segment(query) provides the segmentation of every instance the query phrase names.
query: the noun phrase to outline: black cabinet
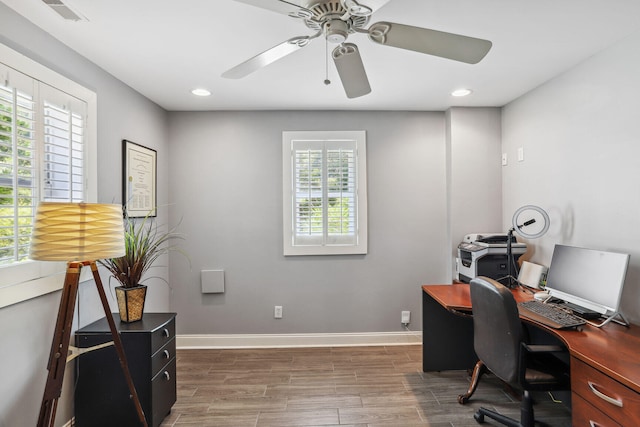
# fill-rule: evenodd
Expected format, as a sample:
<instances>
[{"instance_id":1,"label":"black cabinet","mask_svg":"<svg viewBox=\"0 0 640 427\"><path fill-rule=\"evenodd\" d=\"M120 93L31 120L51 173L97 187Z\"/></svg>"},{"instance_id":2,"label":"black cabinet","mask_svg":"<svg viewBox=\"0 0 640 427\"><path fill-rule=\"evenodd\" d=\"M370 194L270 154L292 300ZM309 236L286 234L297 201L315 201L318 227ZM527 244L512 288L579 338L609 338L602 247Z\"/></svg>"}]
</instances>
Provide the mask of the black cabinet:
<instances>
[{"instance_id":1,"label":"black cabinet","mask_svg":"<svg viewBox=\"0 0 640 427\"><path fill-rule=\"evenodd\" d=\"M170 411L176 400L176 368L175 313L145 313L142 320L134 323L121 323L118 314L114 313L114 319L120 334L132 378L149 427L158 427ZM78 363L75 396L75 427L87 427L115 426L122 427L140 425L115 348L111 345L82 355L77 359ZM85 348L111 341L111 333L105 317L76 331L76 347Z\"/></svg>"}]
</instances>

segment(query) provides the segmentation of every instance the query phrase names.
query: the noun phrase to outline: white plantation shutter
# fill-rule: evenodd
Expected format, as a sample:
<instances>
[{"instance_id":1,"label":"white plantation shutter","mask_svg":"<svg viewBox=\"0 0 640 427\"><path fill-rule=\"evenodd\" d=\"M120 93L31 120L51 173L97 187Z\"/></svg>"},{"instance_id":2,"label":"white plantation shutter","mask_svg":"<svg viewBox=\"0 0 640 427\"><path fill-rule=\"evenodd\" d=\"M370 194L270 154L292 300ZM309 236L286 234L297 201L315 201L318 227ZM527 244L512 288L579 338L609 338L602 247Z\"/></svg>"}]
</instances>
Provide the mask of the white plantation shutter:
<instances>
[{"instance_id":1,"label":"white plantation shutter","mask_svg":"<svg viewBox=\"0 0 640 427\"><path fill-rule=\"evenodd\" d=\"M44 192L43 199L47 201L80 202L84 200L83 184L84 180L83 170L84 166L83 154L84 146L84 116L83 111L72 111L68 105L57 105L46 100L43 104L44 112L44 148L43 171Z\"/></svg>"},{"instance_id":2,"label":"white plantation shutter","mask_svg":"<svg viewBox=\"0 0 640 427\"><path fill-rule=\"evenodd\" d=\"M0 83L0 266L10 264L27 259L29 252L29 245L35 210L38 201L37 186L35 126L36 110L31 79L12 70L10 76L8 68L3 66L0 73L5 76L4 81Z\"/></svg>"},{"instance_id":3,"label":"white plantation shutter","mask_svg":"<svg viewBox=\"0 0 640 427\"><path fill-rule=\"evenodd\" d=\"M366 157L365 132L283 132L284 210L284 229L285 255L334 254L345 254L366 253Z\"/></svg>"},{"instance_id":4,"label":"white plantation shutter","mask_svg":"<svg viewBox=\"0 0 640 427\"><path fill-rule=\"evenodd\" d=\"M96 94L0 43L0 308L60 289L62 282L59 275L65 272L65 263L41 262L28 259L35 209L39 201L95 202L97 190L96 179L96 134L95 120L87 120L97 115L97 99Z\"/></svg>"},{"instance_id":5,"label":"white plantation shutter","mask_svg":"<svg viewBox=\"0 0 640 427\"><path fill-rule=\"evenodd\" d=\"M294 185L295 208L294 217L294 226L295 232L293 236L295 245L307 244L312 245L322 244L324 232L324 200L323 196L324 190L323 174L324 164L324 158L321 143L311 143L305 144L299 143L293 150L294 174L295 172Z\"/></svg>"},{"instance_id":6,"label":"white plantation shutter","mask_svg":"<svg viewBox=\"0 0 640 427\"><path fill-rule=\"evenodd\" d=\"M344 244L355 245L357 236L356 232L357 214L357 191L356 184L357 170L356 166L357 150L356 141L342 141L338 142L327 142L325 147L327 188L325 199L327 203L326 217L327 242L331 244Z\"/></svg>"}]
</instances>

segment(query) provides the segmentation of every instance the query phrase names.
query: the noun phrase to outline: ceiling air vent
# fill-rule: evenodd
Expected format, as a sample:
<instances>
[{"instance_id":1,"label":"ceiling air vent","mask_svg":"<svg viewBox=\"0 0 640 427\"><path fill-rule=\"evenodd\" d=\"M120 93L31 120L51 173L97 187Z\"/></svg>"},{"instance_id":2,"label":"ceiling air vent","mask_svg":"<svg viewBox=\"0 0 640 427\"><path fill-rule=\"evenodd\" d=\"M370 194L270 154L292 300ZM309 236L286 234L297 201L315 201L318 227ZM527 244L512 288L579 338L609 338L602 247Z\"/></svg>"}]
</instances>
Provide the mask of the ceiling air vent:
<instances>
[{"instance_id":1,"label":"ceiling air vent","mask_svg":"<svg viewBox=\"0 0 640 427\"><path fill-rule=\"evenodd\" d=\"M65 4L60 0L41 0L63 18L67 20L76 21L86 21L87 19L81 15L73 11L69 6Z\"/></svg>"}]
</instances>

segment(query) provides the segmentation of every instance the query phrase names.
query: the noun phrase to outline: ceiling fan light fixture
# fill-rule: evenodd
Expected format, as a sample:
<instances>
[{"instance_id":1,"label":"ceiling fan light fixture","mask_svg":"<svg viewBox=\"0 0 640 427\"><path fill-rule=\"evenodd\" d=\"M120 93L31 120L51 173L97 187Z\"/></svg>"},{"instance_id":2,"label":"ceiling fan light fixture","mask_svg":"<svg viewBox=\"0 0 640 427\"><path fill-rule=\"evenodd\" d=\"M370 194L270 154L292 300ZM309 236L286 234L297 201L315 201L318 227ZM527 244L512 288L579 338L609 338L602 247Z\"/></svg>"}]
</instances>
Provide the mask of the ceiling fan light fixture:
<instances>
[{"instance_id":1,"label":"ceiling fan light fixture","mask_svg":"<svg viewBox=\"0 0 640 427\"><path fill-rule=\"evenodd\" d=\"M191 91L191 93L194 95L202 97L209 96L211 95L211 92L209 90L202 88L196 88Z\"/></svg>"},{"instance_id":2,"label":"ceiling fan light fixture","mask_svg":"<svg viewBox=\"0 0 640 427\"><path fill-rule=\"evenodd\" d=\"M472 90L465 88L460 88L462 89L453 90L455 91L451 92L451 95L455 97L462 97L470 95L472 92Z\"/></svg>"},{"instance_id":3,"label":"ceiling fan light fixture","mask_svg":"<svg viewBox=\"0 0 640 427\"><path fill-rule=\"evenodd\" d=\"M327 21L324 28L326 40L329 42L339 44L344 42L347 38L349 31L348 24L344 21L337 19Z\"/></svg>"}]
</instances>

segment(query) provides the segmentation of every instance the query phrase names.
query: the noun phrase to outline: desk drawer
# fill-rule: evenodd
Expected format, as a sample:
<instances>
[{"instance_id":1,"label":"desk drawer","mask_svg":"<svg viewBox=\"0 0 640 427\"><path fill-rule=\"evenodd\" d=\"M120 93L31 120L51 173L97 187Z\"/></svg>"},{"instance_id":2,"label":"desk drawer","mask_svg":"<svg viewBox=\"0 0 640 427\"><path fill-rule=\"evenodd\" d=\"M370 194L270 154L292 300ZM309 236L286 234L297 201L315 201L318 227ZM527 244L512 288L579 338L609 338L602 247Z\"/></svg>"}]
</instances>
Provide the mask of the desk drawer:
<instances>
[{"instance_id":1,"label":"desk drawer","mask_svg":"<svg viewBox=\"0 0 640 427\"><path fill-rule=\"evenodd\" d=\"M151 337L151 354L155 353L163 346L168 342L175 337L175 318L172 318L171 320L162 325L157 329L152 332Z\"/></svg>"},{"instance_id":2,"label":"desk drawer","mask_svg":"<svg viewBox=\"0 0 640 427\"><path fill-rule=\"evenodd\" d=\"M169 342L152 356L152 369L151 374L152 378L172 359L176 357L176 353L175 338Z\"/></svg>"},{"instance_id":3,"label":"desk drawer","mask_svg":"<svg viewBox=\"0 0 640 427\"><path fill-rule=\"evenodd\" d=\"M613 420L577 394L573 393L572 396L572 427L624 427Z\"/></svg>"},{"instance_id":4,"label":"desk drawer","mask_svg":"<svg viewBox=\"0 0 640 427\"><path fill-rule=\"evenodd\" d=\"M640 394L635 392L627 387L594 368L575 358L571 359L571 373L572 391L584 399L591 405L597 408L605 414L617 422L622 425L640 425Z\"/></svg>"},{"instance_id":5,"label":"desk drawer","mask_svg":"<svg viewBox=\"0 0 640 427\"><path fill-rule=\"evenodd\" d=\"M174 357L152 380L152 414L153 426L158 426L165 417L171 410L172 405L176 402L177 395L176 382L176 360Z\"/></svg>"}]
</instances>

